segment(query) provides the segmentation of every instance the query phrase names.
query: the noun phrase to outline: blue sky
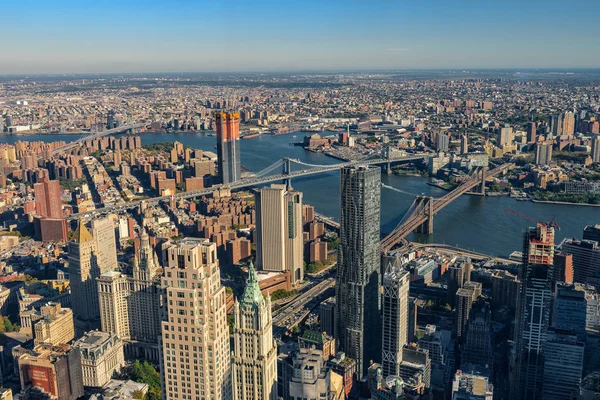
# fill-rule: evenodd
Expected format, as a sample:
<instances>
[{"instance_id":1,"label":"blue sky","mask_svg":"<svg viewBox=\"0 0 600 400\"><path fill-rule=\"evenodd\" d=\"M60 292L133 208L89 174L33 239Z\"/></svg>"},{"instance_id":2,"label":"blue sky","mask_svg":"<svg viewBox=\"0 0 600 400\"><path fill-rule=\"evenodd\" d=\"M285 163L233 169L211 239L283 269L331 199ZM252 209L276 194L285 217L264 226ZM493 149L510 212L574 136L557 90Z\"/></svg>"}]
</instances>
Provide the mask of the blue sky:
<instances>
[{"instance_id":1,"label":"blue sky","mask_svg":"<svg viewBox=\"0 0 600 400\"><path fill-rule=\"evenodd\" d=\"M445 68L547 68L600 67L600 44L597 19L600 14L600 0L520 0L445 0L377 0L365 1L311 0L203 1L175 0L169 1L89 0L77 1L5 0L1 6L0 73L151 72L256 71Z\"/></svg>"}]
</instances>

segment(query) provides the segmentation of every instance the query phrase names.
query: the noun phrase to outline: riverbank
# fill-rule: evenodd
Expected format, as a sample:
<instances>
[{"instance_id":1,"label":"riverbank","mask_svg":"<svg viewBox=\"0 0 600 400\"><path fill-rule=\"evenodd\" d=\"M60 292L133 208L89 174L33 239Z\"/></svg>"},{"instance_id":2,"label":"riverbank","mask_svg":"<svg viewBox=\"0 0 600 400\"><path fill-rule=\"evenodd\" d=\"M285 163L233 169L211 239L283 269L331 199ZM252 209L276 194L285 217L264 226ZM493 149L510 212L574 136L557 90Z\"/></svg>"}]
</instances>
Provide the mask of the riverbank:
<instances>
[{"instance_id":1,"label":"riverbank","mask_svg":"<svg viewBox=\"0 0 600 400\"><path fill-rule=\"evenodd\" d=\"M531 199L531 202L535 203L546 204L563 205L578 206L599 207L600 207L600 204L579 203L566 202L556 201L548 201Z\"/></svg>"}]
</instances>

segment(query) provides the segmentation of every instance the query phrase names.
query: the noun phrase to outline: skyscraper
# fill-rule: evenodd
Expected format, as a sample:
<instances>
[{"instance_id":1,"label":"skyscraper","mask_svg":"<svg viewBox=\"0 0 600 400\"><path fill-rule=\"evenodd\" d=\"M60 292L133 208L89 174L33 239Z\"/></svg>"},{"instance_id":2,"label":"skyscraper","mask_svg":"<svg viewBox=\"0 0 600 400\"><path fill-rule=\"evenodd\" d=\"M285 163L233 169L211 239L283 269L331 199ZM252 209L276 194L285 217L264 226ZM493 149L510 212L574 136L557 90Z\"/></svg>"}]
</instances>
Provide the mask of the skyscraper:
<instances>
[{"instance_id":1,"label":"skyscraper","mask_svg":"<svg viewBox=\"0 0 600 400\"><path fill-rule=\"evenodd\" d=\"M560 245L561 251L572 255L573 271L573 278L574 282L587 283L588 279L595 277L600 273L600 243L590 240L578 240L570 238L566 238Z\"/></svg>"},{"instance_id":2,"label":"skyscraper","mask_svg":"<svg viewBox=\"0 0 600 400\"><path fill-rule=\"evenodd\" d=\"M257 264L260 269L270 271L289 272L292 284L296 284L303 280L303 254L302 193L292 190L287 190L285 185L274 185L267 188L262 188L256 195L256 210Z\"/></svg>"},{"instance_id":3,"label":"skyscraper","mask_svg":"<svg viewBox=\"0 0 600 400\"><path fill-rule=\"evenodd\" d=\"M110 217L97 220L93 220L91 224L92 234L97 244L97 251L98 257L97 261L102 271L108 271L117 270L118 266L116 244L116 239L114 223Z\"/></svg>"},{"instance_id":4,"label":"skyscraper","mask_svg":"<svg viewBox=\"0 0 600 400\"><path fill-rule=\"evenodd\" d=\"M490 304L487 300L481 298L472 305L464 337L463 344L461 347L461 368L466 371L472 369L481 372L485 372L487 376L492 376L493 358L493 341L492 316Z\"/></svg>"},{"instance_id":5,"label":"skyscraper","mask_svg":"<svg viewBox=\"0 0 600 400\"><path fill-rule=\"evenodd\" d=\"M226 290L220 283L220 270L217 258L217 246L206 239L188 239L166 246L166 263L161 285L165 288L165 306L163 310L162 335L162 346L163 362L161 370L163 385L163 397L167 400L210 398L217 400L229 399L231 395L230 366L231 359L226 311Z\"/></svg>"},{"instance_id":6,"label":"skyscraper","mask_svg":"<svg viewBox=\"0 0 600 400\"><path fill-rule=\"evenodd\" d=\"M578 340L577 336L568 332L553 329L548 332L545 345L544 357L543 390L541 398L545 400L561 400L578 398L580 384L582 379L585 345L583 341Z\"/></svg>"},{"instance_id":7,"label":"skyscraper","mask_svg":"<svg viewBox=\"0 0 600 400\"><path fill-rule=\"evenodd\" d=\"M217 140L218 170L220 181L225 184L231 183L235 182L241 178L240 147L239 140L239 113L216 112L215 117Z\"/></svg>"},{"instance_id":8,"label":"skyscraper","mask_svg":"<svg viewBox=\"0 0 600 400\"><path fill-rule=\"evenodd\" d=\"M68 249L69 273L72 303L72 308L75 318L84 321L95 321L99 319L99 308L96 278L106 271L100 267L98 254L97 243L92 235L85 226L82 221L79 221L79 225L74 233L73 240L69 242Z\"/></svg>"},{"instance_id":9,"label":"skyscraper","mask_svg":"<svg viewBox=\"0 0 600 400\"><path fill-rule=\"evenodd\" d=\"M124 345L126 357L135 358L143 358L155 362L159 362L159 338L161 334L161 321L158 311L161 307L160 269L157 258L150 245L147 233L142 232L139 251L134 260L132 275L127 275L114 271L106 272L98 278L98 291L102 331L115 333L124 341Z\"/></svg>"},{"instance_id":10,"label":"skyscraper","mask_svg":"<svg viewBox=\"0 0 600 400\"><path fill-rule=\"evenodd\" d=\"M245 289L240 301L236 301L234 308L234 343L232 369L233 400L274 400L278 399L277 390L277 347L272 334L271 300L270 295L265 299L261 293L254 267L251 262Z\"/></svg>"},{"instance_id":11,"label":"skyscraper","mask_svg":"<svg viewBox=\"0 0 600 400\"><path fill-rule=\"evenodd\" d=\"M408 271L393 266L389 263L383 278L382 325L382 369L384 376L395 375L399 375L402 358L402 352L404 345L408 343L408 321L409 313L408 304L410 275Z\"/></svg>"},{"instance_id":12,"label":"skyscraper","mask_svg":"<svg viewBox=\"0 0 600 400\"><path fill-rule=\"evenodd\" d=\"M556 284L555 295L553 303L553 327L559 331L570 332L576 335L580 340L584 340L586 335L587 315L587 304L585 287L579 284L568 284L560 282Z\"/></svg>"},{"instance_id":13,"label":"skyscraper","mask_svg":"<svg viewBox=\"0 0 600 400\"><path fill-rule=\"evenodd\" d=\"M524 236L524 243L523 260L519 276L521 283L517 308L515 334L515 357L512 369L511 386L511 398L515 400L533 400L542 398L543 370L543 354L550 317L552 294L554 286L554 267L553 263L554 249L554 228L538 222L536 227L528 229Z\"/></svg>"},{"instance_id":14,"label":"skyscraper","mask_svg":"<svg viewBox=\"0 0 600 400\"><path fill-rule=\"evenodd\" d=\"M380 169L375 167L359 166L355 167L344 167L341 171L340 244L338 248L338 268L336 282L337 324L339 346L345 351L348 356L357 360L358 366L357 373L360 378L365 373L370 360L378 361L381 356L381 323L379 315L380 258L379 250L380 230Z\"/></svg>"},{"instance_id":15,"label":"skyscraper","mask_svg":"<svg viewBox=\"0 0 600 400\"><path fill-rule=\"evenodd\" d=\"M460 149L460 153L462 154L466 154L469 152L468 143L468 136L469 135L465 134L461 136Z\"/></svg>"},{"instance_id":16,"label":"skyscraper","mask_svg":"<svg viewBox=\"0 0 600 400\"><path fill-rule=\"evenodd\" d=\"M465 283L463 287L456 292L456 324L455 328L456 332L456 336L458 340L462 340L463 335L465 331L473 302L482 294L482 283L470 281Z\"/></svg>"},{"instance_id":17,"label":"skyscraper","mask_svg":"<svg viewBox=\"0 0 600 400\"><path fill-rule=\"evenodd\" d=\"M34 184L36 214L46 218L57 218L63 218L60 182L57 180L48 180L48 178L44 178L38 183Z\"/></svg>"},{"instance_id":18,"label":"skyscraper","mask_svg":"<svg viewBox=\"0 0 600 400\"><path fill-rule=\"evenodd\" d=\"M514 135L513 128L507 125L500 129L498 140L499 147L503 146L512 144L512 143L514 139Z\"/></svg>"}]
</instances>

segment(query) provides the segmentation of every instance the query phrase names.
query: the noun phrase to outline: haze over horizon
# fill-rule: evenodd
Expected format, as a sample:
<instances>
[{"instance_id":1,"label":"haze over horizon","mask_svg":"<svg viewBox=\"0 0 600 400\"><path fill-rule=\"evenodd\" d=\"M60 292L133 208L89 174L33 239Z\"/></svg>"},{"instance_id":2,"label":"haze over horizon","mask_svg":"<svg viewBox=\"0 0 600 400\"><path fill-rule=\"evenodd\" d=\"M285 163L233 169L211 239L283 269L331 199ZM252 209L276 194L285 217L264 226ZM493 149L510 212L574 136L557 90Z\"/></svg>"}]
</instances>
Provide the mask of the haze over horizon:
<instances>
[{"instance_id":1,"label":"haze over horizon","mask_svg":"<svg viewBox=\"0 0 600 400\"><path fill-rule=\"evenodd\" d=\"M31 2L11 2L3 6L5 32L12 32L3 38L0 74L127 73L190 72L311 71L357 70L526 68L600 68L600 53L595 31L596 17L600 11L600 2L588 0L566 2L532 0L525 3L511 0L490 3L468 0L452 3L434 0L422 5L416 2L335 0L324 3L312 0L282 5L274 0L248 2L239 0L199 3L185 0L172 4L161 1L108 1L83 5L72 0L50 3L35 0Z\"/></svg>"}]
</instances>

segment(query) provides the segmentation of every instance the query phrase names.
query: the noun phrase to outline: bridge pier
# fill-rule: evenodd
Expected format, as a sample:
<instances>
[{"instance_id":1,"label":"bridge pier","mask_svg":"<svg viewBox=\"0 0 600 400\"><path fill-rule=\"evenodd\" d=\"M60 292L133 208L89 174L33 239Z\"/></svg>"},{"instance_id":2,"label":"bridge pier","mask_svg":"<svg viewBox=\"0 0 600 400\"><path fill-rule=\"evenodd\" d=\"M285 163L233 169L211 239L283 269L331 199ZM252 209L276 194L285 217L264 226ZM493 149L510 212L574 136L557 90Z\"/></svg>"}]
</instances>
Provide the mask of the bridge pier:
<instances>
[{"instance_id":1,"label":"bridge pier","mask_svg":"<svg viewBox=\"0 0 600 400\"><path fill-rule=\"evenodd\" d=\"M384 166L383 171L384 171L389 175L393 174L392 173L391 162L387 162Z\"/></svg>"},{"instance_id":2,"label":"bridge pier","mask_svg":"<svg viewBox=\"0 0 600 400\"><path fill-rule=\"evenodd\" d=\"M420 234L425 234L429 235L433 234L434 229L433 227L434 211L433 207L434 205L434 201L433 197L418 196L418 200L424 204L424 211L427 216L427 220L417 227L415 231Z\"/></svg>"}]
</instances>

